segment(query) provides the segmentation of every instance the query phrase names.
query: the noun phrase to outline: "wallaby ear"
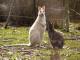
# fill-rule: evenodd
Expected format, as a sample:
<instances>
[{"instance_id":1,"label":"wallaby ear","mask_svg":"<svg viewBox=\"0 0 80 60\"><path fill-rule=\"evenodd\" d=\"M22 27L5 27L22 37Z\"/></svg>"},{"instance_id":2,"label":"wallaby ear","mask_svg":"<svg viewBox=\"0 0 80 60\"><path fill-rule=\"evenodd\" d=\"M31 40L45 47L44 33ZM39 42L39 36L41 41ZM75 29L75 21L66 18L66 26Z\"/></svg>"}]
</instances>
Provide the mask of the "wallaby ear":
<instances>
[{"instance_id":1,"label":"wallaby ear","mask_svg":"<svg viewBox=\"0 0 80 60\"><path fill-rule=\"evenodd\" d=\"M45 5L44 5L42 7L45 11Z\"/></svg>"},{"instance_id":2,"label":"wallaby ear","mask_svg":"<svg viewBox=\"0 0 80 60\"><path fill-rule=\"evenodd\" d=\"M38 6L38 10L42 9L40 8L42 7Z\"/></svg>"}]
</instances>

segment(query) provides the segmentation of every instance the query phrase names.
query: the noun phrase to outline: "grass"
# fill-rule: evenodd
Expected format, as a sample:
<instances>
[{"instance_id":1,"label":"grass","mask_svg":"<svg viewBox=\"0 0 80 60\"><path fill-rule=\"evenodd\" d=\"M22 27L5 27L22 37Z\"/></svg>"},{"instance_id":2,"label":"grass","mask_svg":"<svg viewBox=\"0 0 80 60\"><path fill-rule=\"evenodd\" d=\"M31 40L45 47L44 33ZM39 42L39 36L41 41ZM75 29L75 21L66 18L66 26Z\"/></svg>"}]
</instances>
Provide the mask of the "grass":
<instances>
[{"instance_id":1,"label":"grass","mask_svg":"<svg viewBox=\"0 0 80 60\"><path fill-rule=\"evenodd\" d=\"M16 27L18 28L14 28L4 29L0 28L0 47L2 47L8 45L12 45L14 46L12 47L7 48L5 47L7 50L8 51L3 51L6 49L2 49L2 52L0 52L0 60L4 58L12 60L21 60L19 59L24 60L50 60L52 51L53 50L46 47L46 48L35 49L27 48L27 46L15 46L13 45L19 44L27 44L29 42L28 39L28 34L29 28L25 27ZM60 52L61 57L62 59L71 60L80 60L80 41L72 40L65 40L65 44L64 47ZM50 43L47 42L49 42L47 31L45 34L45 39L44 37L43 44L49 46L50 46ZM79 35L80 35L80 33L76 33ZM69 33L64 33L67 34Z\"/></svg>"},{"instance_id":2,"label":"grass","mask_svg":"<svg viewBox=\"0 0 80 60\"><path fill-rule=\"evenodd\" d=\"M20 28L15 28L15 29L10 28L10 29L0 29L0 41L1 42L0 45L11 45L11 44L18 44L18 43L27 43L28 40L27 40L28 39L28 29L27 28L20 27ZM8 44L7 41L8 41ZM6 43L5 42L6 42ZM5 43L5 44L4 44Z\"/></svg>"}]
</instances>

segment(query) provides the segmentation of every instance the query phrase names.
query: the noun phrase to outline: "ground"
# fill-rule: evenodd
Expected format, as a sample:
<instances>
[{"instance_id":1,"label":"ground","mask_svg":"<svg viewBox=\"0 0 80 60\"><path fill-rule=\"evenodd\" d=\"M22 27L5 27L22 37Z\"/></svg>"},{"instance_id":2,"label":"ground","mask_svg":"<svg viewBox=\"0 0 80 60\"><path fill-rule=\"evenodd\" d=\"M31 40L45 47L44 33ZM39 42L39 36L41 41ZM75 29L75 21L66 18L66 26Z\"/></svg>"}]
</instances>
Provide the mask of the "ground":
<instances>
[{"instance_id":1,"label":"ground","mask_svg":"<svg viewBox=\"0 0 80 60\"><path fill-rule=\"evenodd\" d=\"M29 27L16 27L18 28L14 27L13 27L6 29L0 28L0 60L51 60L52 54L54 54L54 52L52 53L53 50L51 44L50 46L48 35L46 31L42 44L44 44L42 46L44 47L38 48L31 48L26 46L26 45L29 41L28 40L28 35ZM60 55L62 60L80 60L80 40L78 39L74 39L77 37L73 38L72 38L68 36L72 36L69 34L74 34L73 37L74 35L75 37L75 33L73 32L75 31L72 31L68 33L66 32L64 32L65 43L64 48L60 50ZM76 36L78 36L80 35L80 31L77 31L76 34ZM65 38L67 37L69 37L69 38ZM71 40L72 39L74 40Z\"/></svg>"}]
</instances>

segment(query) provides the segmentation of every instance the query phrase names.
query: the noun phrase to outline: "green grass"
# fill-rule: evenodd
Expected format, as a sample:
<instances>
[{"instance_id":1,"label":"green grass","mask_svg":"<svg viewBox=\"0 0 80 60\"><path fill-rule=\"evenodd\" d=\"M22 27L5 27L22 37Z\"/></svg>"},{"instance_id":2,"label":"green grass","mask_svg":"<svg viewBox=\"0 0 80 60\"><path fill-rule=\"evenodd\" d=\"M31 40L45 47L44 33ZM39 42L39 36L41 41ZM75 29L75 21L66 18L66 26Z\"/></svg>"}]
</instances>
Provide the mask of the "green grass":
<instances>
[{"instance_id":1,"label":"green grass","mask_svg":"<svg viewBox=\"0 0 80 60\"><path fill-rule=\"evenodd\" d=\"M7 57L11 60L17 60L17 58L20 58L24 60L30 60L28 59L35 60L50 60L52 52L52 49L46 48L35 49L27 48L27 46L18 46L14 48L16 48L16 49L14 53L11 49L7 49L9 50L5 52L3 51L2 53L0 52L1 53L0 56L1 57L2 57L3 58L5 54L6 56ZM26 44L29 42L28 38L28 34L29 28L25 27L19 27L15 28L3 29L0 28L0 47L8 45L13 45L13 46L17 44L24 44L22 43ZM80 41L72 40L65 40L65 44L64 47L60 52L61 57L62 59L71 60L80 60ZM51 46L50 45L49 40L47 32L45 33L45 37L42 43L43 43L43 45ZM21 50L19 49L24 48L23 51L24 49L28 52L21 52L17 50ZM64 33L68 35L70 33ZM76 34L80 35L80 33L78 33ZM10 52L12 53L9 53ZM1 60L1 58L0 59Z\"/></svg>"},{"instance_id":2,"label":"green grass","mask_svg":"<svg viewBox=\"0 0 80 60\"><path fill-rule=\"evenodd\" d=\"M10 45L10 44L27 43L28 42L28 29L27 28L20 27L20 28L15 28L15 29L10 28L10 29L0 29L0 42L1 42L0 45ZM8 41L8 42L7 42ZM6 42L6 43L5 43ZM4 43L5 43L5 44Z\"/></svg>"}]
</instances>

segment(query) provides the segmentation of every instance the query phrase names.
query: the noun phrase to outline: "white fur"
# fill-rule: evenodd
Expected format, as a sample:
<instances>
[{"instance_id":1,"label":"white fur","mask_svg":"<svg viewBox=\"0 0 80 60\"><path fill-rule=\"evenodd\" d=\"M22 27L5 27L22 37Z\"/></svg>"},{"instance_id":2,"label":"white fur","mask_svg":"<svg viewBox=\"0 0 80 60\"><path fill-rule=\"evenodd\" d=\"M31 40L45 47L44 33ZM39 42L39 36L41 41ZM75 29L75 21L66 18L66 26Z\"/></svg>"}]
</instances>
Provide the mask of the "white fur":
<instances>
[{"instance_id":1,"label":"white fur","mask_svg":"<svg viewBox=\"0 0 80 60\"><path fill-rule=\"evenodd\" d=\"M38 15L35 21L31 27L29 31L29 42L30 40L29 44L33 46L37 45L38 44L39 46L43 38L43 35L46 29L46 23L45 10L44 8L40 8L39 6L38 11Z\"/></svg>"}]
</instances>

